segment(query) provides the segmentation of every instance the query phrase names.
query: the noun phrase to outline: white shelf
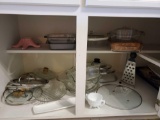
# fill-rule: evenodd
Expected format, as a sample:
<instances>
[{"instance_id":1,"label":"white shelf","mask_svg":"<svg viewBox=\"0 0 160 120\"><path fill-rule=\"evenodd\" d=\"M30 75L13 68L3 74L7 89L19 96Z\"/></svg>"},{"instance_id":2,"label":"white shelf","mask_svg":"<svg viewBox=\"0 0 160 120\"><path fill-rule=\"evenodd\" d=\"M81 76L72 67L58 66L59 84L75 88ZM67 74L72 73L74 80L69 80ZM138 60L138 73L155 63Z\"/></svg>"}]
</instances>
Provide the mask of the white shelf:
<instances>
[{"instance_id":1,"label":"white shelf","mask_svg":"<svg viewBox=\"0 0 160 120\"><path fill-rule=\"evenodd\" d=\"M7 50L7 53L76 53L76 50L51 50L48 45L44 44L39 48L34 48L30 47L27 49L23 50L20 48L12 48ZM104 46L100 47L88 47L87 53L125 53L123 52L116 52L111 50L110 46ZM160 53L160 49L159 45L145 45L140 53Z\"/></svg>"},{"instance_id":2,"label":"white shelf","mask_svg":"<svg viewBox=\"0 0 160 120\"><path fill-rule=\"evenodd\" d=\"M147 117L148 116L152 116L156 117L157 113L154 107L154 106L157 96L158 91L146 82L143 80L138 76L136 76L136 84L135 89L142 97L142 104L138 107L134 109L130 110L120 110L110 107L106 105L105 105L99 109L91 109L88 107L88 103L86 103L85 112L85 116L92 116L101 117L105 116L110 117L122 116L126 117L133 116L143 116Z\"/></svg>"},{"instance_id":3,"label":"white shelf","mask_svg":"<svg viewBox=\"0 0 160 120\"><path fill-rule=\"evenodd\" d=\"M139 8L137 7L146 8L160 8L160 1L156 0L86 0L86 6L93 7L132 7Z\"/></svg>"},{"instance_id":4,"label":"white shelf","mask_svg":"<svg viewBox=\"0 0 160 120\"><path fill-rule=\"evenodd\" d=\"M160 53L160 44L154 45L156 44L145 44L144 43L143 48L141 52L142 53Z\"/></svg>"},{"instance_id":5,"label":"white shelf","mask_svg":"<svg viewBox=\"0 0 160 120\"><path fill-rule=\"evenodd\" d=\"M12 106L1 103L0 112L0 119L10 119L15 120L13 119L17 120L20 119L18 120L27 119L48 119L55 118L53 119L58 118L75 118L75 107L72 107L59 110L51 112L44 113L40 114L34 114L32 108L34 106L34 102L33 104L22 105L16 106ZM74 97L68 94L61 98L63 100L67 99L71 97Z\"/></svg>"},{"instance_id":6,"label":"white shelf","mask_svg":"<svg viewBox=\"0 0 160 120\"><path fill-rule=\"evenodd\" d=\"M105 46L99 47L100 46L96 47L88 47L87 53L117 53L112 51L111 50L110 46Z\"/></svg>"},{"instance_id":7,"label":"white shelf","mask_svg":"<svg viewBox=\"0 0 160 120\"><path fill-rule=\"evenodd\" d=\"M50 46L46 44L43 44L43 46L42 44L40 48L36 48L30 47L24 50L23 50L20 48L12 48L7 50L7 53L76 53L76 50L52 50L48 47Z\"/></svg>"},{"instance_id":8,"label":"white shelf","mask_svg":"<svg viewBox=\"0 0 160 120\"><path fill-rule=\"evenodd\" d=\"M15 5L13 4L20 5L49 5L64 6L79 6L80 4L80 0L0 0L0 4L4 4Z\"/></svg>"},{"instance_id":9,"label":"white shelf","mask_svg":"<svg viewBox=\"0 0 160 120\"><path fill-rule=\"evenodd\" d=\"M139 56L140 57L148 61L149 62L150 62L159 67L160 67L160 54L156 55L142 54L138 54Z\"/></svg>"},{"instance_id":10,"label":"white shelf","mask_svg":"<svg viewBox=\"0 0 160 120\"><path fill-rule=\"evenodd\" d=\"M53 119L60 118L67 118L86 117L121 117L125 118L133 116L139 118L143 116L147 117L151 117L152 116L155 118L157 114L157 113L154 107L155 102L157 97L157 93L158 91L151 86L146 82L139 77L137 75L136 80L136 86L135 88L142 97L142 103L139 107L132 110L120 110L112 108L106 105L102 107L99 109L89 109L88 104L86 104L86 106L82 115L78 116L75 115L75 107L65 109L52 112L45 113L41 114L34 115L32 111L33 104L24 105L18 106L10 106L5 104L1 104L0 111L0 119L10 119L14 120L14 119L18 120L25 119L48 119L55 118ZM64 96L62 99L68 98L68 96Z\"/></svg>"}]
</instances>

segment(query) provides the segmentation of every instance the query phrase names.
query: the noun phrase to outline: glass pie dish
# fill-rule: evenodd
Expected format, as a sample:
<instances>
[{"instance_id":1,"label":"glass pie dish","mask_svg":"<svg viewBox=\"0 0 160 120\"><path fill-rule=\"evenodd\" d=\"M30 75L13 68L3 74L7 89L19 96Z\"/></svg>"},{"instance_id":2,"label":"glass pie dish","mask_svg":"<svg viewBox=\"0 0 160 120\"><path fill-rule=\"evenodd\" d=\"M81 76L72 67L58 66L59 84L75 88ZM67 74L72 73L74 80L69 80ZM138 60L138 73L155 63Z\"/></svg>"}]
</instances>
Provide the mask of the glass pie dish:
<instances>
[{"instance_id":1,"label":"glass pie dish","mask_svg":"<svg viewBox=\"0 0 160 120\"><path fill-rule=\"evenodd\" d=\"M49 83L41 87L38 87L33 90L33 95L35 98L37 100L41 102L48 102L58 100L63 97L66 93L66 91L67 93L66 88L63 82L55 80L50 80Z\"/></svg>"}]
</instances>

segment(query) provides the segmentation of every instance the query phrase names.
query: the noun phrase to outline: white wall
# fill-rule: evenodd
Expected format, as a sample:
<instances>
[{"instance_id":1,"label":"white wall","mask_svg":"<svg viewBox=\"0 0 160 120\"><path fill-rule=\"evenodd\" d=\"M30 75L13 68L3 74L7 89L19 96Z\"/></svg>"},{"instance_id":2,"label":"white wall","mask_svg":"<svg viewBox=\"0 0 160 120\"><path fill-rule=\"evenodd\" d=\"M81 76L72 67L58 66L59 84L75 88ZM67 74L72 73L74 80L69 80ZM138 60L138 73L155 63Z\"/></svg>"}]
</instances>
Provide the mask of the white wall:
<instances>
[{"instance_id":1,"label":"white wall","mask_svg":"<svg viewBox=\"0 0 160 120\"><path fill-rule=\"evenodd\" d=\"M112 67L115 71L116 69L116 72L122 72L122 71L124 67L123 67L125 63L126 63L125 58L123 55L122 53L118 54L87 54L87 62L91 62L95 59L93 58L100 58L100 59L102 63L112 65ZM124 58L122 58L123 56Z\"/></svg>"},{"instance_id":2,"label":"white wall","mask_svg":"<svg viewBox=\"0 0 160 120\"><path fill-rule=\"evenodd\" d=\"M21 73L23 69L23 65L21 60L21 55L15 54L8 54L6 53L6 49L11 47L12 44L19 39L18 25L18 21L17 16L9 15L0 15L0 86L1 84L0 91L0 96L4 90L7 83L13 78L18 77L20 73Z\"/></svg>"},{"instance_id":3,"label":"white wall","mask_svg":"<svg viewBox=\"0 0 160 120\"><path fill-rule=\"evenodd\" d=\"M44 35L51 33L76 33L76 17L72 17L58 16L36 16L24 15L20 15L19 17L18 15L19 26L20 36L23 37L31 37L43 39Z\"/></svg>"},{"instance_id":4,"label":"white wall","mask_svg":"<svg viewBox=\"0 0 160 120\"><path fill-rule=\"evenodd\" d=\"M51 70L57 73L59 73L71 68L71 67L75 66L75 55L73 54L23 54L24 71L27 72L31 72L35 70L35 69L47 67Z\"/></svg>"},{"instance_id":5,"label":"white wall","mask_svg":"<svg viewBox=\"0 0 160 120\"><path fill-rule=\"evenodd\" d=\"M156 18L124 18L116 17L118 18L112 17L90 17L89 20L89 31L93 31L92 30L96 33L103 33L105 34L109 32L118 28L124 27L130 27L138 30L143 31L145 32L145 36L143 38L143 43L150 44L150 43L154 44L155 43L159 43L160 45L160 33L159 35L160 27L160 19Z\"/></svg>"}]
</instances>

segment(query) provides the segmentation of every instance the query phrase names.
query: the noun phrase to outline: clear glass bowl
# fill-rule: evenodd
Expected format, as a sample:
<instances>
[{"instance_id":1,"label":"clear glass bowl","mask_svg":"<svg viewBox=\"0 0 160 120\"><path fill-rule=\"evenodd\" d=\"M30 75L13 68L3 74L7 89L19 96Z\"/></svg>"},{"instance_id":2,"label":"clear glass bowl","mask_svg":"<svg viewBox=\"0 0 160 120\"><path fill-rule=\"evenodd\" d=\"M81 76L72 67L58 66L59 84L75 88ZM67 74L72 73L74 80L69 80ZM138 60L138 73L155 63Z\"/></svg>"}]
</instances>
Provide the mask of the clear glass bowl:
<instances>
[{"instance_id":1,"label":"clear glass bowl","mask_svg":"<svg viewBox=\"0 0 160 120\"><path fill-rule=\"evenodd\" d=\"M97 79L97 81L100 76L99 67L100 66L87 66L86 71L86 81L90 80L94 80ZM72 68L68 70L67 69L67 73L66 71L68 77L74 79L72 80L76 81L76 70L74 66L73 68Z\"/></svg>"},{"instance_id":2,"label":"clear glass bowl","mask_svg":"<svg viewBox=\"0 0 160 120\"><path fill-rule=\"evenodd\" d=\"M58 100L62 98L66 93L66 91L67 93L66 88L63 82L54 80L50 80L48 84L47 84L42 87L37 88L33 91L33 95L38 101L43 102L48 102Z\"/></svg>"},{"instance_id":3,"label":"clear glass bowl","mask_svg":"<svg viewBox=\"0 0 160 120\"><path fill-rule=\"evenodd\" d=\"M75 93L76 87L76 82L73 77L70 76L72 75L70 75L65 72L63 73L57 76L59 77L57 79L63 82L65 85L68 91L72 92L70 93ZM96 77L96 78L91 79L87 81L86 82L86 91L88 94L88 91L93 91L98 87L94 87L97 86L98 82L100 77Z\"/></svg>"}]
</instances>

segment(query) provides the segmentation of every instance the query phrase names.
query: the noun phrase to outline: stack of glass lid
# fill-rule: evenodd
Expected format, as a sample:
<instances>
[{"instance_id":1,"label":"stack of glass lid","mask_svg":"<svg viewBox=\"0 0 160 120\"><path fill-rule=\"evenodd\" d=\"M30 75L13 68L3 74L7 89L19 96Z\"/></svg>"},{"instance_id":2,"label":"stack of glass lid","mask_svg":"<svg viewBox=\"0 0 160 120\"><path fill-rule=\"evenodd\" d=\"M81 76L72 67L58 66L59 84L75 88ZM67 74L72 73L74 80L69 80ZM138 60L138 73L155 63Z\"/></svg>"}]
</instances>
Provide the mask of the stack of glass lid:
<instances>
[{"instance_id":1,"label":"stack of glass lid","mask_svg":"<svg viewBox=\"0 0 160 120\"><path fill-rule=\"evenodd\" d=\"M51 80L51 81L42 87L38 87L33 90L33 95L35 98L37 100L41 102L48 102L58 100L63 97L66 93L66 91L67 93L66 88L63 82L55 80Z\"/></svg>"},{"instance_id":2,"label":"stack of glass lid","mask_svg":"<svg viewBox=\"0 0 160 120\"><path fill-rule=\"evenodd\" d=\"M39 72L36 73L40 73L40 74L36 75L35 73L27 73L22 75L17 79L12 80L8 83L4 92L2 96L2 101L9 105L22 105L30 103L43 103L58 100L62 98L66 93L66 88L64 83L55 79L51 79L51 78L55 78L55 76L52 71L49 71L49 73L47 68L45 72L44 69L42 69L37 69ZM41 70L43 70L43 72L40 72ZM42 75L41 73L43 73ZM39 77L40 76L42 77ZM44 79L45 78L47 79Z\"/></svg>"},{"instance_id":3,"label":"stack of glass lid","mask_svg":"<svg viewBox=\"0 0 160 120\"><path fill-rule=\"evenodd\" d=\"M136 108L140 106L142 102L142 98L140 94L136 91L135 90L123 85L119 84L107 84L105 85L104 85L98 88L97 93L101 93L99 94L103 95L103 99L106 101L106 105L107 105L114 108L122 110L130 110Z\"/></svg>"},{"instance_id":4,"label":"stack of glass lid","mask_svg":"<svg viewBox=\"0 0 160 120\"><path fill-rule=\"evenodd\" d=\"M98 82L100 78L99 69L99 67L97 66L88 66L86 69L86 93L90 93L91 92L96 91L99 86ZM75 93L76 85L76 72L75 67L72 68L66 71L58 76L58 80L62 81L66 86L67 90L68 90L72 93Z\"/></svg>"},{"instance_id":5,"label":"stack of glass lid","mask_svg":"<svg viewBox=\"0 0 160 120\"><path fill-rule=\"evenodd\" d=\"M99 73L101 77L100 76L99 82L102 83L115 82L117 79L117 75L116 77L115 71L112 67L112 65L102 63L100 59L98 58L93 58L95 59L91 62L88 62L87 65L87 67L94 66L98 67L96 68L99 69Z\"/></svg>"}]
</instances>

